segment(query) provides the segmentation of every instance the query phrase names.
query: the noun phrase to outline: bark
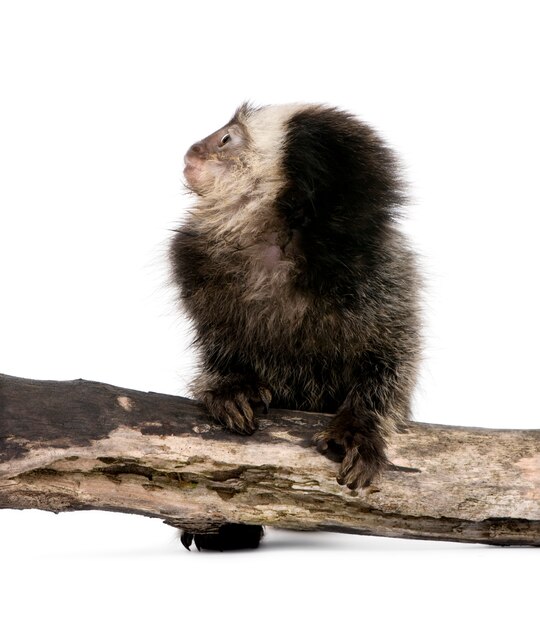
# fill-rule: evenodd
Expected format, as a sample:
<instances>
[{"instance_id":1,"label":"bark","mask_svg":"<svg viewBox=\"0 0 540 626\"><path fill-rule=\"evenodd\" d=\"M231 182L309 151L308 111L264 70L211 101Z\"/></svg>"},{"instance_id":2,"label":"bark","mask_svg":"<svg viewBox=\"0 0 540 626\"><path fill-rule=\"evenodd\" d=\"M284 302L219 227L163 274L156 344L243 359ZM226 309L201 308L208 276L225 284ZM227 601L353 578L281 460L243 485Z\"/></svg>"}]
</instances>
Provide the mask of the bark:
<instances>
[{"instance_id":1,"label":"bark","mask_svg":"<svg viewBox=\"0 0 540 626\"><path fill-rule=\"evenodd\" d=\"M260 419L260 428L252 437L235 436L212 423L198 403L183 398L119 388L110 385L79 380L66 382L34 381L0 375L0 508L36 508L55 512L94 509L134 513L160 518L169 524L187 529L210 532L226 521L256 524L296 530L321 530L394 537L512 545L540 545L540 430L496 430L411 423L406 432L394 435L389 442L389 457L393 464L369 489L352 492L336 483L337 464L319 454L310 444L312 436L327 424L331 416L273 409Z\"/></svg>"}]
</instances>

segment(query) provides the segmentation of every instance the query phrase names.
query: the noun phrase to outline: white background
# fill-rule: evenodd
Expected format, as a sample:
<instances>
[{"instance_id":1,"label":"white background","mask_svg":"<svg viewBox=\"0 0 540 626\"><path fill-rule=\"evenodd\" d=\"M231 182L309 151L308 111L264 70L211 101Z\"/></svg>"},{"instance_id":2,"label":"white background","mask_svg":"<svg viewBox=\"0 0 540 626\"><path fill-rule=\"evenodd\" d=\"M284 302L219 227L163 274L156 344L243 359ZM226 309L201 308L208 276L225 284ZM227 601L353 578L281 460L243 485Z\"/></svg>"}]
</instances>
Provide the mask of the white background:
<instances>
[{"instance_id":1,"label":"white background","mask_svg":"<svg viewBox=\"0 0 540 626\"><path fill-rule=\"evenodd\" d=\"M144 390L184 394L192 362L188 334L167 284L166 243L190 201L181 181L182 155L189 145L222 125L244 98L260 104L293 101L323 101L347 108L378 128L403 158L414 198L405 227L420 253L427 280L425 361L415 409L417 420L489 427L539 428L538 359L540 348L538 289L538 177L540 137L538 79L540 48L535 2L313 2L224 2L2 1L0 7L0 371L24 377L54 379L87 378ZM0 604L4 623L91 624L195 623L200 624L346 623L419 624L522 623L537 620L538 551L334 535L298 535L270 531L260 551L230 555L186 553L171 530L156 520L95 512L55 515L33 511L0 511Z\"/></svg>"}]
</instances>

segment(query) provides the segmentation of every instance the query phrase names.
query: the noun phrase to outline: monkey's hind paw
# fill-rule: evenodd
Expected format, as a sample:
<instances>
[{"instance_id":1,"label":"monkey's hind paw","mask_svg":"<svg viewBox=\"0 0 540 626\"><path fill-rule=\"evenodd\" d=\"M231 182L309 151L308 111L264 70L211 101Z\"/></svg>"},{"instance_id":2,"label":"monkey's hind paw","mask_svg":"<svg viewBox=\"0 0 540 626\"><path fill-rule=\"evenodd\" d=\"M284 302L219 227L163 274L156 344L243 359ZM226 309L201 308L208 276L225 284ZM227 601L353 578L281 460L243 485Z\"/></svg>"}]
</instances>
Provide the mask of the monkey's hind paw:
<instances>
[{"instance_id":1,"label":"monkey's hind paw","mask_svg":"<svg viewBox=\"0 0 540 626\"><path fill-rule=\"evenodd\" d=\"M257 385L247 385L243 387L233 385L214 391L210 391L205 394L204 401L211 416L217 421L230 430L240 434L251 435L257 428L257 420L253 408L262 405L266 414L271 400L271 392L265 387Z\"/></svg>"},{"instance_id":2,"label":"monkey's hind paw","mask_svg":"<svg viewBox=\"0 0 540 626\"><path fill-rule=\"evenodd\" d=\"M258 547L264 533L262 526L230 523L220 527L218 532L210 534L196 533L190 533L186 531L182 531L181 536L181 541L185 548L190 550L190 546L194 543L198 551L204 550L213 551L224 551L248 549L254 549Z\"/></svg>"},{"instance_id":3,"label":"monkey's hind paw","mask_svg":"<svg viewBox=\"0 0 540 626\"><path fill-rule=\"evenodd\" d=\"M316 434L313 441L318 451L332 460L341 462L337 477L338 484L345 485L351 490L368 487L386 466L387 460L384 451L384 444L376 438L371 439L359 433L346 432L343 436L329 430Z\"/></svg>"}]
</instances>

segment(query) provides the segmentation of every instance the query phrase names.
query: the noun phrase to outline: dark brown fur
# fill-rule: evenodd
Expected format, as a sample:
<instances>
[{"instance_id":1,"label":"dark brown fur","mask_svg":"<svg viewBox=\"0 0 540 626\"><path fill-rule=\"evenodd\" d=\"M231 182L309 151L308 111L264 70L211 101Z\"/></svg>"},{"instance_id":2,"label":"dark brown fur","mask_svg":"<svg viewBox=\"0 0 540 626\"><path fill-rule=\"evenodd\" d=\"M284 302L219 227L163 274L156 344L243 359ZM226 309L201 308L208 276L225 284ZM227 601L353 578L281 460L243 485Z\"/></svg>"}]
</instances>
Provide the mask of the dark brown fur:
<instances>
[{"instance_id":1,"label":"dark brown fur","mask_svg":"<svg viewBox=\"0 0 540 626\"><path fill-rule=\"evenodd\" d=\"M329 428L318 435L315 442L321 453L337 453L343 458L337 480L352 489L369 485L386 465L385 438L409 417L411 397L415 383L419 348L418 278L413 254L395 224L396 208L404 201L393 155L370 128L345 112L323 106L309 105L255 109L244 104L226 127L192 147L186 156L188 184L199 197L189 217L172 242L171 257L183 304L194 325L202 367L193 387L194 395L205 403L213 417L229 429L248 435L257 427L254 408L267 406L337 413ZM220 142L230 128L231 136L221 146Z\"/></svg>"}]
</instances>

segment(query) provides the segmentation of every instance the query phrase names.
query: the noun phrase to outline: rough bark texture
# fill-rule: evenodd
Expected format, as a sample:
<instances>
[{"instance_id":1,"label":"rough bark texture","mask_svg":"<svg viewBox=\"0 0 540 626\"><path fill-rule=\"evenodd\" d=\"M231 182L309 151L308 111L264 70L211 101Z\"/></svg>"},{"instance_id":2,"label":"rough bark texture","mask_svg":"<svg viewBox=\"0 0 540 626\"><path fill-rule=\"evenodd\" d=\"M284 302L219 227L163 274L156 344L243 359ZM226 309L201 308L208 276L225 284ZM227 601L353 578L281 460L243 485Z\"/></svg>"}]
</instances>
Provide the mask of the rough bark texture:
<instances>
[{"instance_id":1,"label":"rough bark texture","mask_svg":"<svg viewBox=\"0 0 540 626\"><path fill-rule=\"evenodd\" d=\"M172 525L190 529L211 531L226 521L258 524L296 530L322 530L383 536L511 545L540 545L540 430L495 430L412 423L406 433L396 434L390 442L389 456L394 465L367 490L352 492L336 483L337 464L318 454L310 444L312 436L326 425L331 416L275 410L260 420L260 428L251 438L231 434L210 422L200 405L183 398L131 390L88 381L50 382L0 376L0 508L35 508L57 512L88 509L128 512L157 517Z\"/></svg>"}]
</instances>

